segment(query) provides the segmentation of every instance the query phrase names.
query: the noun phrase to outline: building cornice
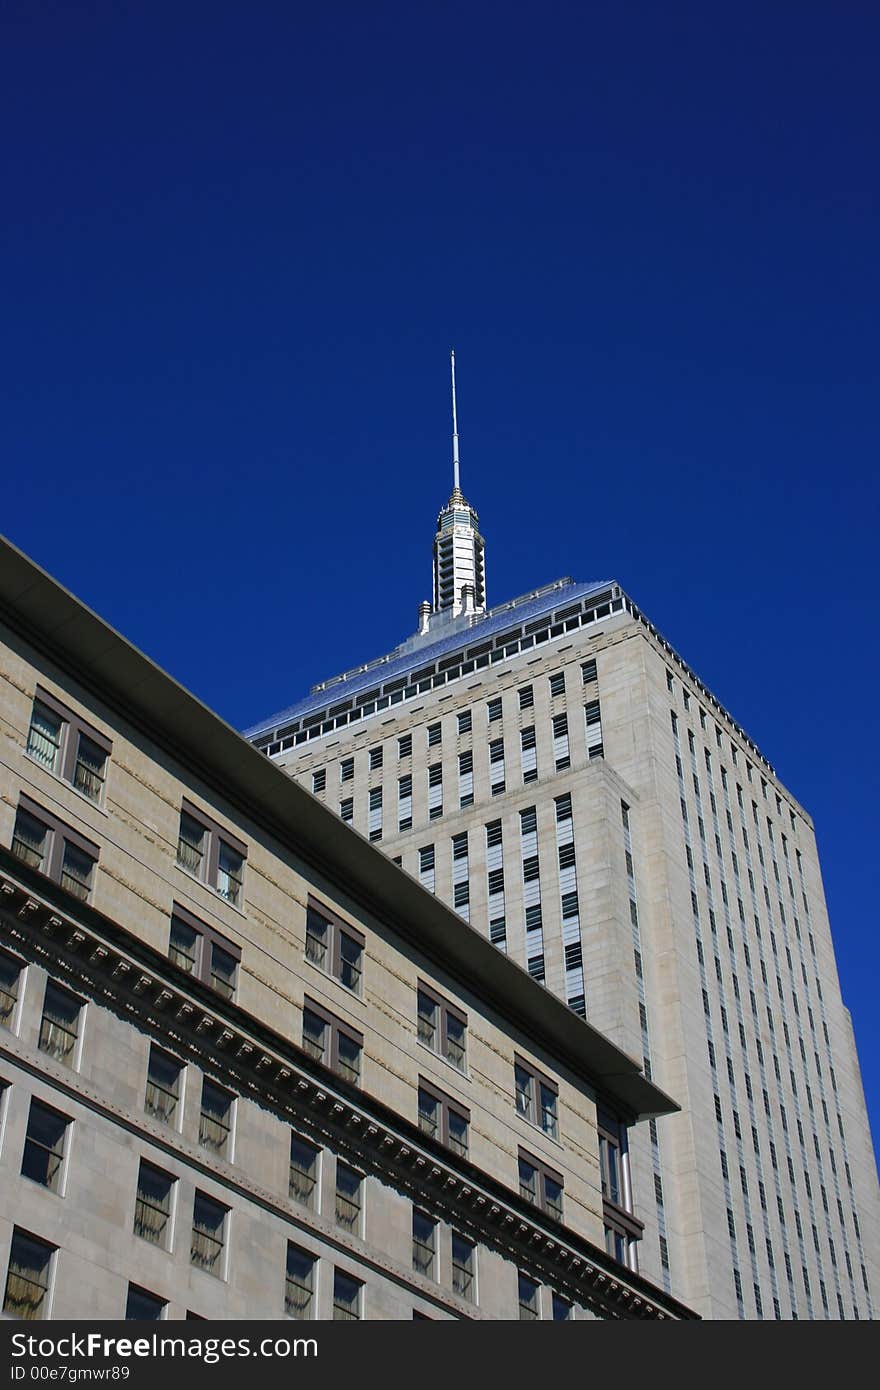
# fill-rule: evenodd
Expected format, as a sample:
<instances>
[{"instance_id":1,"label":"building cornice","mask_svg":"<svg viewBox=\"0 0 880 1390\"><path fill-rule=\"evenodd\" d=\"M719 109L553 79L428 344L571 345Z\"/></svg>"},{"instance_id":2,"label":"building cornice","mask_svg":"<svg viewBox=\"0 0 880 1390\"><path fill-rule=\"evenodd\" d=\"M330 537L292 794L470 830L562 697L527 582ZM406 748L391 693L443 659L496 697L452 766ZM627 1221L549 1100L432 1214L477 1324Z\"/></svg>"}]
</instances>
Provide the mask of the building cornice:
<instances>
[{"instance_id":1,"label":"building cornice","mask_svg":"<svg viewBox=\"0 0 880 1390\"><path fill-rule=\"evenodd\" d=\"M532 1208L511 1189L439 1145L366 1092L350 1086L289 1042L188 976L119 925L102 919L64 891L0 851L0 903L4 939L19 953L65 979L73 989L157 1036L187 1061L234 1084L241 1095L266 1105L286 1120L347 1155L362 1168L368 1162L378 1175L434 1209L465 1234L491 1245L521 1267L553 1282L555 1287L604 1318L678 1319L696 1317L690 1310L613 1261L604 1252ZM240 1177L237 1184L253 1196Z\"/></svg>"}]
</instances>

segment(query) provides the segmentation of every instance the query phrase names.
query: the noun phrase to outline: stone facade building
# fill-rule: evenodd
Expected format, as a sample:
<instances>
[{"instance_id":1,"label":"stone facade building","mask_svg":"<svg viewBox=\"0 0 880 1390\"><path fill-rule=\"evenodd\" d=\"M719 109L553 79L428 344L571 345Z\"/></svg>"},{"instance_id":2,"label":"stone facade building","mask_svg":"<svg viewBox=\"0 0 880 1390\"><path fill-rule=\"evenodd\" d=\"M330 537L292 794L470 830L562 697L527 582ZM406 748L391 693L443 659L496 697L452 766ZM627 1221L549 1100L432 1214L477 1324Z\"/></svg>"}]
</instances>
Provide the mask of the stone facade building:
<instances>
[{"instance_id":1,"label":"stone facade building","mask_svg":"<svg viewBox=\"0 0 880 1390\"><path fill-rule=\"evenodd\" d=\"M616 582L578 583L565 579L492 609L486 608L483 541L456 479L456 489L440 515L434 549L434 605L421 604L417 633L389 654L315 686L306 698L246 731L255 745L484 935L490 943L643 1065L646 1073L681 1102L681 1113L652 1121L632 1135L631 1153L635 1212L645 1227L640 1269L709 1318L867 1318L876 1306L880 1228L876 1171L850 1018L841 998L812 821L749 737ZM476 554L482 587L472 584ZM452 532L456 547L439 545Z\"/></svg>"},{"instance_id":2,"label":"stone facade building","mask_svg":"<svg viewBox=\"0 0 880 1390\"><path fill-rule=\"evenodd\" d=\"M685 1318L694 1314L638 1271L628 1136L677 1108L629 1056L465 921L407 870L399 867L317 800L11 546L0 552L0 1263L4 1317L94 1320L126 1318L512 1319Z\"/></svg>"}]
</instances>

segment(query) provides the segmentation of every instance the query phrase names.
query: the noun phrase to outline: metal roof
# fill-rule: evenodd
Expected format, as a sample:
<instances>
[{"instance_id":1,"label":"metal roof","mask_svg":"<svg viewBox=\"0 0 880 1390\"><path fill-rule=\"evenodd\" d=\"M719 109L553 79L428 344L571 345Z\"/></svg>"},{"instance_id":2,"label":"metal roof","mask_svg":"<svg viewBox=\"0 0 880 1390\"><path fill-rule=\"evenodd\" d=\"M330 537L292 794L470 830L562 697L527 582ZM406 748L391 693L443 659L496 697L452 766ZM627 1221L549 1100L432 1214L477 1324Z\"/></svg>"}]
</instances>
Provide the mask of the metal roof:
<instances>
[{"instance_id":1,"label":"metal roof","mask_svg":"<svg viewBox=\"0 0 880 1390\"><path fill-rule=\"evenodd\" d=\"M243 731L245 738L252 739L273 730L279 725L301 717L350 697L378 682L383 683L429 664L449 652L470 646L496 634L613 586L614 580L586 582L568 582L539 591L536 595L512 600L491 610L468 626L459 626L450 634L410 648L408 643L390 653L388 660L379 659L313 688L306 697Z\"/></svg>"}]
</instances>

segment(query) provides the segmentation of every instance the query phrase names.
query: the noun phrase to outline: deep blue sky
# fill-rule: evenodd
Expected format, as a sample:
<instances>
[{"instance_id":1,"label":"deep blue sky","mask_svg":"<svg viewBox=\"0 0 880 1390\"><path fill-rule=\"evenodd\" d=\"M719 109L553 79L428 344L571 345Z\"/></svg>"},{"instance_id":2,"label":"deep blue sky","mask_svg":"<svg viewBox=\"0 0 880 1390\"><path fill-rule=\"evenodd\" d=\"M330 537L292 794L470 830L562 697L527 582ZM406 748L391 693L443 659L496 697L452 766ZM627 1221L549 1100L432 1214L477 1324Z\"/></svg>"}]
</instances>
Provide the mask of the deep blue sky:
<instances>
[{"instance_id":1,"label":"deep blue sky","mask_svg":"<svg viewBox=\"0 0 880 1390\"><path fill-rule=\"evenodd\" d=\"M447 351L457 347L463 484L484 525L490 603L561 576L619 579L761 746L817 822L844 995L853 1012L869 1104L880 1129L878 888L877 586L878 328L877 56L880 10L863 3L631 3L470 4L120 3L6 0L0 97L5 153L2 231L2 531L237 727L290 703L315 680L386 650L414 629L417 602L429 593L432 526L450 488Z\"/></svg>"}]
</instances>

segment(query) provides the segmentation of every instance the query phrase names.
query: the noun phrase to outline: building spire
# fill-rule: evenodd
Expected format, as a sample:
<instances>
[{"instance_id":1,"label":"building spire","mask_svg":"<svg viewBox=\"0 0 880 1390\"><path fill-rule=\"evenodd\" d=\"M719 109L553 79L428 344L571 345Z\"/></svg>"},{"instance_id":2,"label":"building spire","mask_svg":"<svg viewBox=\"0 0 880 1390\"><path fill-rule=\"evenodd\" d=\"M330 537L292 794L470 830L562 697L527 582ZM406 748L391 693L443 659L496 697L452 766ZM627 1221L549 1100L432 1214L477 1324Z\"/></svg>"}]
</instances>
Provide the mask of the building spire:
<instances>
[{"instance_id":1,"label":"building spire","mask_svg":"<svg viewBox=\"0 0 880 1390\"><path fill-rule=\"evenodd\" d=\"M454 491L460 491L459 459L459 440L457 428L457 412L455 370L455 355L454 347L451 351L451 378L452 400L453 440L453 457Z\"/></svg>"},{"instance_id":2,"label":"building spire","mask_svg":"<svg viewBox=\"0 0 880 1390\"><path fill-rule=\"evenodd\" d=\"M486 611L484 541L479 532L477 514L464 497L460 488L460 471L455 370L455 353L453 348L450 353L453 437L453 490L448 502L439 515L434 541L434 567L433 602L429 615L420 612L420 630L424 630L424 624L431 625L432 615L442 614L454 618L464 614L478 614Z\"/></svg>"}]
</instances>

